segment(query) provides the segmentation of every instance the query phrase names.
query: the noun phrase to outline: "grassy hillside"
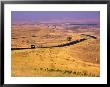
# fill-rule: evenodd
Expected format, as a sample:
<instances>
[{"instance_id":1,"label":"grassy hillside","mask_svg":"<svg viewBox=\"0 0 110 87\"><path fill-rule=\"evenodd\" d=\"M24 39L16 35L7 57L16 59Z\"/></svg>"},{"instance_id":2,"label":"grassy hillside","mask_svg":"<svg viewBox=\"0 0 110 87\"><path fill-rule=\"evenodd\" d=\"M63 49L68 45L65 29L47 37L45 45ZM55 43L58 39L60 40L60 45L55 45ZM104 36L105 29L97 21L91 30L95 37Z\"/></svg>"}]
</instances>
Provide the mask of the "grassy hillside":
<instances>
[{"instance_id":1,"label":"grassy hillside","mask_svg":"<svg viewBox=\"0 0 110 87\"><path fill-rule=\"evenodd\" d=\"M55 77L54 76L58 77L61 76L61 77L64 76L70 77L71 76L87 76L91 77L96 76L100 76L100 64L99 59L100 61L99 55L100 55L99 51L100 49L99 44L99 40L97 39L89 39L85 41L77 44L63 47L45 48L30 49L26 50L16 50L12 51L11 68L12 72L11 73L12 76L46 76L44 77L51 76Z\"/></svg>"}]
</instances>

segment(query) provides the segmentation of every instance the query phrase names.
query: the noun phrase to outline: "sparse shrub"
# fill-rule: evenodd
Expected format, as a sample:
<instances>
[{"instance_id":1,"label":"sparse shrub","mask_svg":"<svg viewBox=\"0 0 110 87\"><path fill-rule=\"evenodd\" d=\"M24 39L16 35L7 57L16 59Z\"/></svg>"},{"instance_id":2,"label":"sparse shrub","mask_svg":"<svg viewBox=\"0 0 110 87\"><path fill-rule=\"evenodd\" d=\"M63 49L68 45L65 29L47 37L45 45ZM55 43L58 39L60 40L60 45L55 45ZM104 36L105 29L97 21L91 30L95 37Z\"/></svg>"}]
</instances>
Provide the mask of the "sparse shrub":
<instances>
[{"instance_id":1,"label":"sparse shrub","mask_svg":"<svg viewBox=\"0 0 110 87\"><path fill-rule=\"evenodd\" d=\"M36 70L36 68L33 69Z\"/></svg>"},{"instance_id":2,"label":"sparse shrub","mask_svg":"<svg viewBox=\"0 0 110 87\"><path fill-rule=\"evenodd\" d=\"M72 71L66 70L65 69L64 73L70 73L68 74L72 73Z\"/></svg>"},{"instance_id":3,"label":"sparse shrub","mask_svg":"<svg viewBox=\"0 0 110 87\"><path fill-rule=\"evenodd\" d=\"M72 37L67 37L67 41L71 41L72 39Z\"/></svg>"},{"instance_id":4,"label":"sparse shrub","mask_svg":"<svg viewBox=\"0 0 110 87\"><path fill-rule=\"evenodd\" d=\"M72 73L72 71L68 71L68 73Z\"/></svg>"},{"instance_id":5,"label":"sparse shrub","mask_svg":"<svg viewBox=\"0 0 110 87\"><path fill-rule=\"evenodd\" d=\"M16 38L11 38L14 39L18 39Z\"/></svg>"},{"instance_id":6,"label":"sparse shrub","mask_svg":"<svg viewBox=\"0 0 110 87\"><path fill-rule=\"evenodd\" d=\"M86 74L88 73L84 72L84 76L88 75Z\"/></svg>"},{"instance_id":7,"label":"sparse shrub","mask_svg":"<svg viewBox=\"0 0 110 87\"><path fill-rule=\"evenodd\" d=\"M55 69L48 69L48 71L53 72L51 71L55 71Z\"/></svg>"},{"instance_id":8,"label":"sparse shrub","mask_svg":"<svg viewBox=\"0 0 110 87\"><path fill-rule=\"evenodd\" d=\"M58 72L62 72L62 70L57 69L56 71Z\"/></svg>"},{"instance_id":9,"label":"sparse shrub","mask_svg":"<svg viewBox=\"0 0 110 87\"><path fill-rule=\"evenodd\" d=\"M27 38L25 37L20 37L23 38Z\"/></svg>"},{"instance_id":10,"label":"sparse shrub","mask_svg":"<svg viewBox=\"0 0 110 87\"><path fill-rule=\"evenodd\" d=\"M76 74L76 71L74 71L73 74Z\"/></svg>"},{"instance_id":11,"label":"sparse shrub","mask_svg":"<svg viewBox=\"0 0 110 87\"><path fill-rule=\"evenodd\" d=\"M37 37L34 35L32 35L32 37Z\"/></svg>"},{"instance_id":12,"label":"sparse shrub","mask_svg":"<svg viewBox=\"0 0 110 87\"><path fill-rule=\"evenodd\" d=\"M78 75L79 75L82 73L80 72L75 73Z\"/></svg>"},{"instance_id":13,"label":"sparse shrub","mask_svg":"<svg viewBox=\"0 0 110 87\"><path fill-rule=\"evenodd\" d=\"M40 70L43 70L43 68L40 68Z\"/></svg>"}]
</instances>

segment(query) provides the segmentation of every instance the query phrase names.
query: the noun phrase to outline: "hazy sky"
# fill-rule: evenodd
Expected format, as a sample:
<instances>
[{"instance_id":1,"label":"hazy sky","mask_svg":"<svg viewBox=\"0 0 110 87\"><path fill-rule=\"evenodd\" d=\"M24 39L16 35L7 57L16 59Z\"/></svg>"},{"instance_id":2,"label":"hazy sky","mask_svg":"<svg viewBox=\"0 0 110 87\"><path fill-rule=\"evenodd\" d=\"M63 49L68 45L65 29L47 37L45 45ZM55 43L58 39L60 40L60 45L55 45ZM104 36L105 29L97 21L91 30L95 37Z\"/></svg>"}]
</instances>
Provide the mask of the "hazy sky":
<instances>
[{"instance_id":1,"label":"hazy sky","mask_svg":"<svg viewBox=\"0 0 110 87\"><path fill-rule=\"evenodd\" d=\"M67 22L82 23L98 23L99 25L100 21L100 12L98 11L12 11L11 13L11 17L12 23L23 23L21 22L31 23L36 22L34 23L39 22L43 22L45 23L48 22L46 23L50 22L48 23L54 22L58 22L56 23L61 22Z\"/></svg>"}]
</instances>

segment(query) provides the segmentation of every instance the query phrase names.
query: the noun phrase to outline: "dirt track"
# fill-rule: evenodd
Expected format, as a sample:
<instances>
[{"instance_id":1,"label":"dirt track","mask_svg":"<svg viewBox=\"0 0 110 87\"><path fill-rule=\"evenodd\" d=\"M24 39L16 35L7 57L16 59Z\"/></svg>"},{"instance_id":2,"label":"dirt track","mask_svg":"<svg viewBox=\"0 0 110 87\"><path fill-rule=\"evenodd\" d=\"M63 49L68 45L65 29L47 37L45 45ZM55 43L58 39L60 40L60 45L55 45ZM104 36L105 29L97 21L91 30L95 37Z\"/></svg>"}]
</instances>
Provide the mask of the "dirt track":
<instances>
[{"instance_id":1,"label":"dirt track","mask_svg":"<svg viewBox=\"0 0 110 87\"><path fill-rule=\"evenodd\" d=\"M61 44L56 46L52 46L40 47L39 46L36 48L46 48L57 47L61 47L73 45L81 42L87 40L86 38L81 38L83 39L73 41L67 42L69 43ZM30 49L34 49L32 48L11 48L11 50L19 50ZM96 37L94 36L82 34L83 35L84 35L91 38L96 39Z\"/></svg>"}]
</instances>

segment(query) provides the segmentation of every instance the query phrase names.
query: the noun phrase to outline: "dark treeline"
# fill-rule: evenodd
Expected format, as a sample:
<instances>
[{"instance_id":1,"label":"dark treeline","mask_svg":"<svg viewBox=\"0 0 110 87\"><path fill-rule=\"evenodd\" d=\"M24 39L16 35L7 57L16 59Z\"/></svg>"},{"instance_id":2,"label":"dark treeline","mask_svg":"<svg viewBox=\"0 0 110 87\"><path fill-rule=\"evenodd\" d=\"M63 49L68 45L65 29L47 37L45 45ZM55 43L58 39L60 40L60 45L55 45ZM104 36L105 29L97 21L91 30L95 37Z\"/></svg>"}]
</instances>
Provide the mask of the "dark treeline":
<instances>
[{"instance_id":1,"label":"dark treeline","mask_svg":"<svg viewBox=\"0 0 110 87\"><path fill-rule=\"evenodd\" d=\"M69 42L70 43L61 44L56 46L52 46L44 47L43 46L41 47L37 46L36 48L36 45L31 45L31 48L11 48L11 50L22 50L29 49L42 48L47 48L60 47L68 46L76 44L86 40L88 39L82 38L82 39Z\"/></svg>"}]
</instances>

